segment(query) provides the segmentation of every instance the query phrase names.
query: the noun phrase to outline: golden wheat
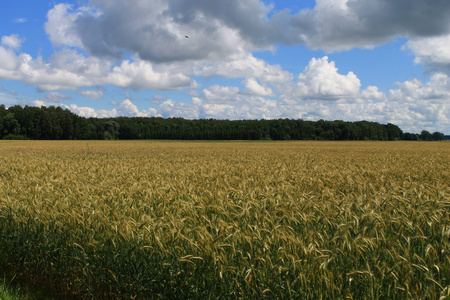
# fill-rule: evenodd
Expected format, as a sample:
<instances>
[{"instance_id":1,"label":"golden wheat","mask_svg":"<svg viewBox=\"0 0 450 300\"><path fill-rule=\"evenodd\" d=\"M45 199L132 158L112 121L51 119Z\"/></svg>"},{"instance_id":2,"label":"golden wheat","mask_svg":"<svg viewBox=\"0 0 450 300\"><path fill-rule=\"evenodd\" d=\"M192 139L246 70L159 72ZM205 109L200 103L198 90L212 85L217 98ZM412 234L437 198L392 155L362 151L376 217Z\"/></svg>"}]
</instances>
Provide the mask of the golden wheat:
<instances>
[{"instance_id":1,"label":"golden wheat","mask_svg":"<svg viewBox=\"0 0 450 300\"><path fill-rule=\"evenodd\" d=\"M0 249L0 263L32 282L43 278L57 293L85 298L221 298L388 299L439 298L448 295L450 282L450 148L448 143L395 142L244 142L78 141L57 142L45 141L0 141Z\"/></svg>"}]
</instances>

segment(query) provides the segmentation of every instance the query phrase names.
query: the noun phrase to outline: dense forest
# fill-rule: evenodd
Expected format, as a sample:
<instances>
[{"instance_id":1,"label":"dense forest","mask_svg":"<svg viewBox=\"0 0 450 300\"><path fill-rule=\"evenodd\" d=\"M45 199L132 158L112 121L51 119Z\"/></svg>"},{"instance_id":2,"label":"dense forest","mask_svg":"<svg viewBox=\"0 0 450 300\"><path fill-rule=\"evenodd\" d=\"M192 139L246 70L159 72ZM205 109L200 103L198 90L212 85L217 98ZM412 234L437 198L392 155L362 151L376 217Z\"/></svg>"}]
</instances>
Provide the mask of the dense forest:
<instances>
[{"instance_id":1,"label":"dense forest","mask_svg":"<svg viewBox=\"0 0 450 300\"><path fill-rule=\"evenodd\" d=\"M421 134L405 133L397 126L389 123L385 125L374 122L362 121L352 122L338 121L311 121L287 119L265 120L224 120L208 119L188 120L181 118L142 117L90 118L81 117L66 109L52 106L48 107L14 106L7 109L4 105L0 105L0 139L60 140L119 139L168 139L191 140L403 140L440 140L444 139L444 134L439 132L430 133L424 130Z\"/></svg>"}]
</instances>

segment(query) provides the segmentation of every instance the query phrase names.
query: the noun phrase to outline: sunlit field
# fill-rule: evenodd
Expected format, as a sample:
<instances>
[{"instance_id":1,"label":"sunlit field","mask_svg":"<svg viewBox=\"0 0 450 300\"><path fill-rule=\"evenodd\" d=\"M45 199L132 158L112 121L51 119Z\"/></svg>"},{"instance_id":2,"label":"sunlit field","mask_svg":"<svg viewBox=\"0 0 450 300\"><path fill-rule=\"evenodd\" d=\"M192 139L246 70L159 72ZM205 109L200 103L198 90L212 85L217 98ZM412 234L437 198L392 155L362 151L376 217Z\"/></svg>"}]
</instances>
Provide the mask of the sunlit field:
<instances>
[{"instance_id":1,"label":"sunlit field","mask_svg":"<svg viewBox=\"0 0 450 300\"><path fill-rule=\"evenodd\" d=\"M450 144L446 142L193 142L138 141L0 141L0 265L7 274L26 285L43 287L64 299L71 297L86 299L249 299L436 299L450 297Z\"/></svg>"}]
</instances>

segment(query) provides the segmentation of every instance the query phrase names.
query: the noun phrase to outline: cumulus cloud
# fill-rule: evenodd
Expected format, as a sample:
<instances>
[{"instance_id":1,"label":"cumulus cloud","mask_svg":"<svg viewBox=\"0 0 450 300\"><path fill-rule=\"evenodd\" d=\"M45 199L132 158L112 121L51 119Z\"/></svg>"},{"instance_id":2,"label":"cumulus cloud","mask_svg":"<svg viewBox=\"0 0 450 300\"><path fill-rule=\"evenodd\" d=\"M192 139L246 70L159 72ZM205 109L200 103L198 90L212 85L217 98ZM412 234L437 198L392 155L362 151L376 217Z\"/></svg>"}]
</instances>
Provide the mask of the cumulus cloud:
<instances>
[{"instance_id":1,"label":"cumulus cloud","mask_svg":"<svg viewBox=\"0 0 450 300\"><path fill-rule=\"evenodd\" d=\"M270 87L263 86L259 84L255 78L248 78L243 81L243 84L246 88L249 93L253 95L262 96L269 96L271 97L276 96Z\"/></svg>"},{"instance_id":2,"label":"cumulus cloud","mask_svg":"<svg viewBox=\"0 0 450 300\"><path fill-rule=\"evenodd\" d=\"M61 100L70 100L72 99L68 96L62 93L58 92L50 92L45 95L33 101L31 105L39 107L44 106L63 106L65 105L60 103Z\"/></svg>"},{"instance_id":3,"label":"cumulus cloud","mask_svg":"<svg viewBox=\"0 0 450 300\"><path fill-rule=\"evenodd\" d=\"M178 72L170 72L169 70L161 72L156 71L151 63L138 59L134 60L136 61L123 60L120 66L115 66L110 73L108 73L104 80L105 83L116 85L116 86L138 90L148 89L165 90L193 88L197 86L196 82L188 76Z\"/></svg>"},{"instance_id":4,"label":"cumulus cloud","mask_svg":"<svg viewBox=\"0 0 450 300\"><path fill-rule=\"evenodd\" d=\"M19 64L20 58L16 56L16 55L13 50L0 46L0 78L3 79L7 79L18 80L20 79L15 73L17 72L15 72Z\"/></svg>"},{"instance_id":5,"label":"cumulus cloud","mask_svg":"<svg viewBox=\"0 0 450 300\"><path fill-rule=\"evenodd\" d=\"M57 4L48 14L45 29L54 44L80 47L96 56L106 56L119 57L128 52L136 54L142 59L154 62L167 62L188 60L223 59L232 58L248 50L265 49L273 49L276 43L293 44L305 44L312 48L319 48L331 50L342 50L357 47L372 47L386 42L397 36L410 38L431 37L450 33L450 2L446 0L425 1L421 0L401 0L397 1L385 0L317 0L314 9L304 9L294 14L287 10L277 11L275 5L267 5L258 0L221 0L217 1L199 0L188 1L178 0L162 1L164 0L150 1L90 0L89 5L76 8L67 4Z\"/></svg>"},{"instance_id":6,"label":"cumulus cloud","mask_svg":"<svg viewBox=\"0 0 450 300\"><path fill-rule=\"evenodd\" d=\"M151 63L139 59L122 61L120 65L114 65L112 61L84 55L75 50L65 48L55 52L47 61L40 57L34 59L26 53L16 54L13 50L0 46L0 78L10 80L20 80L28 84L37 86L40 91L65 90L74 90L83 87L109 84L125 88L140 90L170 90L197 87L197 82L174 67L168 66L162 67L158 71Z\"/></svg>"},{"instance_id":7,"label":"cumulus cloud","mask_svg":"<svg viewBox=\"0 0 450 300\"><path fill-rule=\"evenodd\" d=\"M442 73L438 73L433 75L429 81L425 82L416 79L396 84L400 88L391 90L389 96L390 104L396 104L404 108L403 112L399 111L398 118L405 127L410 128L412 132L418 132L424 128L443 128L450 129L450 77Z\"/></svg>"},{"instance_id":8,"label":"cumulus cloud","mask_svg":"<svg viewBox=\"0 0 450 300\"><path fill-rule=\"evenodd\" d=\"M247 12L253 8L261 10L261 6L257 0L248 1L251 5L231 5L227 2L219 1L221 7L226 7L228 12L224 14L218 6L205 1L191 1L187 4L183 1L118 1L92 0L91 6L74 9L69 5L61 4L55 6L48 14L48 20L46 24L46 31L52 41L57 44L76 46L84 49L93 55L101 57L108 56L119 57L125 52L137 53L142 59L155 62L161 62L187 60L210 59L220 59L240 53L247 44L246 40L241 37L239 26L230 26L226 20L216 17L216 13L227 17L238 11L240 7L251 6L243 10Z\"/></svg>"},{"instance_id":9,"label":"cumulus cloud","mask_svg":"<svg viewBox=\"0 0 450 300\"><path fill-rule=\"evenodd\" d=\"M448 34L450 30L450 21L448 17L450 10L450 2L445 0L428 1L416 0L401 0L397 1L385 0L317 0L315 8L301 11L292 17L290 23L301 36L307 45L313 48L319 48L331 50L344 50L356 47L372 47L386 42L397 36L410 38L427 37Z\"/></svg>"},{"instance_id":10,"label":"cumulus cloud","mask_svg":"<svg viewBox=\"0 0 450 300\"><path fill-rule=\"evenodd\" d=\"M416 56L415 61L418 64L424 64L429 72L444 72L450 75L450 35L444 35L442 36L430 37L426 38L414 39L409 40L405 46L405 48L411 50L414 54Z\"/></svg>"},{"instance_id":11,"label":"cumulus cloud","mask_svg":"<svg viewBox=\"0 0 450 300\"><path fill-rule=\"evenodd\" d=\"M253 95L242 91L238 87L228 86L213 85L202 90L200 95L193 97L191 103L184 103L176 102L171 99L168 99L158 104L155 108L157 114L166 117L181 117L189 119L205 118L226 119L249 119L272 118L280 117L281 113L277 106L277 100L266 97Z\"/></svg>"},{"instance_id":12,"label":"cumulus cloud","mask_svg":"<svg viewBox=\"0 0 450 300\"><path fill-rule=\"evenodd\" d=\"M83 90L79 92L81 93L80 94L89 99L99 99L103 97L103 93L102 91L90 90Z\"/></svg>"},{"instance_id":13,"label":"cumulus cloud","mask_svg":"<svg viewBox=\"0 0 450 300\"><path fill-rule=\"evenodd\" d=\"M361 92L361 94L362 98L366 99L375 100L385 100L386 98L386 94L381 91L380 91L378 87L374 86L368 86L366 89Z\"/></svg>"},{"instance_id":14,"label":"cumulus cloud","mask_svg":"<svg viewBox=\"0 0 450 300\"><path fill-rule=\"evenodd\" d=\"M329 62L327 56L318 59L313 58L305 69L298 77L297 83L289 85L284 97L287 102L302 100L309 100L313 99L326 100L338 100L338 99L355 97L359 92L361 85L360 81L356 75L352 72L350 72L346 75L339 74L334 61Z\"/></svg>"},{"instance_id":15,"label":"cumulus cloud","mask_svg":"<svg viewBox=\"0 0 450 300\"><path fill-rule=\"evenodd\" d=\"M73 5L61 3L56 5L47 13L47 20L48 20L45 24L45 30L49 37L50 41L56 45L62 45L79 47L83 46L81 39L77 32L76 21L79 17L83 15L83 12L91 14L89 10L81 8L73 12Z\"/></svg>"},{"instance_id":16,"label":"cumulus cloud","mask_svg":"<svg viewBox=\"0 0 450 300\"><path fill-rule=\"evenodd\" d=\"M205 62L197 66L194 71L194 75L208 77L219 76L229 78L239 78L256 77L264 81L271 82L283 82L292 79L292 74L282 69L280 65L272 65L261 59L256 58L250 53L245 53L237 57L224 62Z\"/></svg>"},{"instance_id":17,"label":"cumulus cloud","mask_svg":"<svg viewBox=\"0 0 450 300\"><path fill-rule=\"evenodd\" d=\"M396 84L400 88L396 90L391 90L391 98L396 99L400 99L405 102L417 102L417 100L425 101L436 100L442 101L442 100L446 101L450 100L450 80L448 75L442 73L438 73L433 75L429 81L425 83L417 79L416 79Z\"/></svg>"},{"instance_id":18,"label":"cumulus cloud","mask_svg":"<svg viewBox=\"0 0 450 300\"><path fill-rule=\"evenodd\" d=\"M154 108L149 108L146 110L139 110L136 105L132 103L129 99L127 99L118 104L118 107L111 110L96 110L90 107L80 107L75 104L65 105L66 104L61 104L62 107L70 110L74 113L81 116L89 118L89 117L102 118L112 118L120 116L133 117L144 117L159 116Z\"/></svg>"},{"instance_id":19,"label":"cumulus cloud","mask_svg":"<svg viewBox=\"0 0 450 300\"><path fill-rule=\"evenodd\" d=\"M121 116L125 116L130 117L136 116L139 114L139 110L138 109L130 100L126 99L120 104L117 110L117 114Z\"/></svg>"},{"instance_id":20,"label":"cumulus cloud","mask_svg":"<svg viewBox=\"0 0 450 300\"><path fill-rule=\"evenodd\" d=\"M67 109L80 116L88 118L94 117L98 117L98 115L94 108L88 107L79 107L79 106L75 104L72 104L68 105L60 105L63 107Z\"/></svg>"},{"instance_id":21,"label":"cumulus cloud","mask_svg":"<svg viewBox=\"0 0 450 300\"><path fill-rule=\"evenodd\" d=\"M67 100L71 99L70 97L65 94L58 92L49 92L48 94L43 97L40 98L40 100L47 102L56 103L62 100Z\"/></svg>"},{"instance_id":22,"label":"cumulus cloud","mask_svg":"<svg viewBox=\"0 0 450 300\"><path fill-rule=\"evenodd\" d=\"M1 45L2 45L8 48L16 50L17 49L19 49L24 41L22 38L21 40L17 34L12 34L14 35L7 36L3 36L1 39Z\"/></svg>"}]
</instances>

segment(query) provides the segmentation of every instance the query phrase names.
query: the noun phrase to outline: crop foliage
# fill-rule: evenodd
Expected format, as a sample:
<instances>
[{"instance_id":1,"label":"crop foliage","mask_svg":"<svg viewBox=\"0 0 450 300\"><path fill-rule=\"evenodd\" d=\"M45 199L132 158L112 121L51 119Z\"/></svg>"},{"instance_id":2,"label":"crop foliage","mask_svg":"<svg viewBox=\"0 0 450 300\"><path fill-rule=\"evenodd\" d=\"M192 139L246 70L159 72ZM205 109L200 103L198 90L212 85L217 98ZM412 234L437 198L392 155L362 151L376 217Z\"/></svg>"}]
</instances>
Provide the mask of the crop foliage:
<instances>
[{"instance_id":1,"label":"crop foliage","mask_svg":"<svg viewBox=\"0 0 450 300\"><path fill-rule=\"evenodd\" d=\"M0 267L29 285L41 285L64 298L103 299L249 299L445 299L450 295L450 147L446 142L182 142L146 141L0 141Z\"/></svg>"}]
</instances>

